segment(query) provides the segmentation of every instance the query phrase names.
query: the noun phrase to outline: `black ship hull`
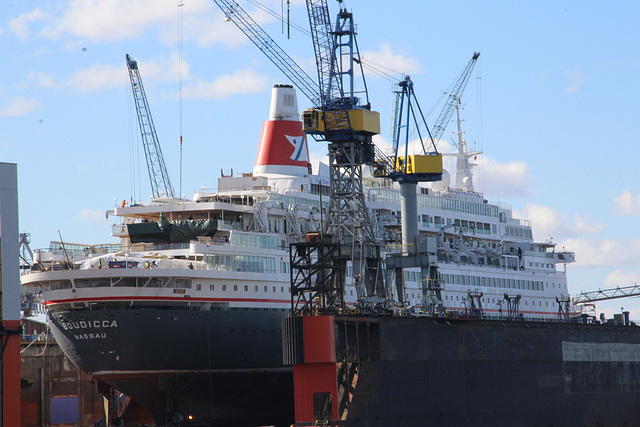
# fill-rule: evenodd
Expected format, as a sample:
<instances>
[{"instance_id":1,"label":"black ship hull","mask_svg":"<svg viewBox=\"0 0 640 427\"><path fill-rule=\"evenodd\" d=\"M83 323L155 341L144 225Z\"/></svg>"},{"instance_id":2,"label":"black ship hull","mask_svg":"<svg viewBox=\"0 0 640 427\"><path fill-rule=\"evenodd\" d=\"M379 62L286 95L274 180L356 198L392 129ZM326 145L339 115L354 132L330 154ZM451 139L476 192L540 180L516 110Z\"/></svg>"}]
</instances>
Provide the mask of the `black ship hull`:
<instances>
[{"instance_id":1,"label":"black ship hull","mask_svg":"<svg viewBox=\"0 0 640 427\"><path fill-rule=\"evenodd\" d=\"M285 314L279 309L230 309L207 311L141 308L137 309L110 309L58 312L51 315L53 333L60 346L73 363L102 382L119 390L147 409L159 425L173 425L192 416L194 425L239 426L274 425L289 426L293 420L292 369L282 365L281 319Z\"/></svg>"}]
</instances>

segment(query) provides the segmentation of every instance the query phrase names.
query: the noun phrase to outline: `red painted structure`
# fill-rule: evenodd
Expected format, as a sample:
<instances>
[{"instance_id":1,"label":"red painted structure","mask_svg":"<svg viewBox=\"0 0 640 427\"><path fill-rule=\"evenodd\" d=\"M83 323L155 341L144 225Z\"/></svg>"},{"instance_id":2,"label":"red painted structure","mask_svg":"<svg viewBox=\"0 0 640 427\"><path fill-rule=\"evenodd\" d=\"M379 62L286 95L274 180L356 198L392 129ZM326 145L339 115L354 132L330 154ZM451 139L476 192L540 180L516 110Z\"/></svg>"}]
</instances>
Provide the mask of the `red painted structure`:
<instances>
[{"instance_id":1,"label":"red painted structure","mask_svg":"<svg viewBox=\"0 0 640 427\"><path fill-rule=\"evenodd\" d=\"M335 344L335 325L333 316L303 316L304 362L293 366L294 381L295 413L296 426L314 425L318 409L319 396L330 394L331 398L331 421L339 420L339 408L337 370Z\"/></svg>"},{"instance_id":2,"label":"red painted structure","mask_svg":"<svg viewBox=\"0 0 640 427\"><path fill-rule=\"evenodd\" d=\"M21 327L20 320L5 320L2 324L2 407L3 405L2 418L3 426L21 426L21 380L20 339Z\"/></svg>"}]
</instances>

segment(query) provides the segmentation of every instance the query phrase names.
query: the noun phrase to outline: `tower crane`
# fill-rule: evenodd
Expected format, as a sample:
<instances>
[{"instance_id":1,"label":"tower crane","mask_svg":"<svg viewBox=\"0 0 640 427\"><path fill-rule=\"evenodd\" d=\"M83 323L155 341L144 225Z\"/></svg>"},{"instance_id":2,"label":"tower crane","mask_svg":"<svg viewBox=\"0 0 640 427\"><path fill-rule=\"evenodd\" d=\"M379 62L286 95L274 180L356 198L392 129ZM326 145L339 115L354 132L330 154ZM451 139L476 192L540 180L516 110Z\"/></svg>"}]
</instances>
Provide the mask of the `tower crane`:
<instances>
[{"instance_id":1,"label":"tower crane","mask_svg":"<svg viewBox=\"0 0 640 427\"><path fill-rule=\"evenodd\" d=\"M439 115L433 128L433 139L437 141L441 138L461 97L463 93L480 54L479 52L475 52L470 60L460 75L452 91L451 91L443 108Z\"/></svg>"},{"instance_id":2,"label":"tower crane","mask_svg":"<svg viewBox=\"0 0 640 427\"><path fill-rule=\"evenodd\" d=\"M148 103L137 63L128 53L126 59L133 95L136 107L138 120L147 164L153 198L158 198L165 197L174 198L173 190L165 164Z\"/></svg>"},{"instance_id":3,"label":"tower crane","mask_svg":"<svg viewBox=\"0 0 640 427\"><path fill-rule=\"evenodd\" d=\"M349 260L353 263L354 275L360 300L370 303L384 303L387 297L383 277L380 241L377 237L365 203L362 181L362 165L374 162L374 147L372 136L380 132L379 113L371 110L356 38L356 33L352 13L342 9L338 13L334 29L331 24L327 0L306 0L319 82L314 82L234 0L213 0L225 14L225 18L233 22L294 84L312 102L313 107L303 112L303 130L317 140L329 142L330 198L324 230L324 235L332 235L342 246L340 257L343 268ZM357 66L362 77L362 89L357 89L355 83Z\"/></svg>"},{"instance_id":4,"label":"tower crane","mask_svg":"<svg viewBox=\"0 0 640 427\"><path fill-rule=\"evenodd\" d=\"M418 228L417 199L417 182L440 181L443 173L442 156L438 151L415 94L412 80L408 76L398 84L398 88L395 92L395 109L393 131L393 144L394 154L392 158L385 157L377 152L375 176L383 176L397 182L401 188L402 253L389 255L386 260L387 268L386 283L391 284L394 273L398 292L398 300L402 302L403 276L403 268L416 267L421 268L422 302L423 310L432 315L438 315L444 313L444 305L442 299L434 247L430 245L426 236L419 237ZM421 149L421 154L409 154L410 136L416 132Z\"/></svg>"}]
</instances>

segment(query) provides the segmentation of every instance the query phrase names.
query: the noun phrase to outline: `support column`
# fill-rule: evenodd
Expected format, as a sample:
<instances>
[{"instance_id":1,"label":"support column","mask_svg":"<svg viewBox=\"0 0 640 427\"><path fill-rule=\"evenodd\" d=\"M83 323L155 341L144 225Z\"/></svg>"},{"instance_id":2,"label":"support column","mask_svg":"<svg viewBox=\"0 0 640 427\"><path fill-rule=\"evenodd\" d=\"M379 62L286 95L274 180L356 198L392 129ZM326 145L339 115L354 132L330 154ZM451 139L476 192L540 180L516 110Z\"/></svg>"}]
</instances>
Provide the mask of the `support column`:
<instances>
[{"instance_id":1,"label":"support column","mask_svg":"<svg viewBox=\"0 0 640 427\"><path fill-rule=\"evenodd\" d=\"M2 363L0 369L0 391L1 396L0 409L0 426L21 426L20 412L21 400L20 337L21 330L20 315L19 241L18 222L17 171L17 164L0 163L0 291L2 296L0 314L1 327L0 331Z\"/></svg>"},{"instance_id":2,"label":"support column","mask_svg":"<svg viewBox=\"0 0 640 427\"><path fill-rule=\"evenodd\" d=\"M417 199L417 182L405 182L400 182L401 196L401 211L402 237L403 253L407 253L410 255L416 255L416 239L418 235Z\"/></svg>"},{"instance_id":3,"label":"support column","mask_svg":"<svg viewBox=\"0 0 640 427\"><path fill-rule=\"evenodd\" d=\"M340 399L338 383L338 366L336 362L335 324L334 316L313 316L289 317L283 319L283 334L284 364L293 364L294 393L295 405L295 426L301 426L332 425L340 419L339 407Z\"/></svg>"}]
</instances>

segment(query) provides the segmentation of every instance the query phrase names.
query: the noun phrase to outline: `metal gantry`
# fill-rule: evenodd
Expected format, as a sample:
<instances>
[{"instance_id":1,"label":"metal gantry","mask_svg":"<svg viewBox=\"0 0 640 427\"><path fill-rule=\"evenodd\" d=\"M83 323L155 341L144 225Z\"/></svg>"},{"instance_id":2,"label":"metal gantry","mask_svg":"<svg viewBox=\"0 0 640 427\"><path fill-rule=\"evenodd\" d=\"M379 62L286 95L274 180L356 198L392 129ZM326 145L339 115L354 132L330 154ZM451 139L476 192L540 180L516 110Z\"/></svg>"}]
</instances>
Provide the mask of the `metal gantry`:
<instances>
[{"instance_id":1,"label":"metal gantry","mask_svg":"<svg viewBox=\"0 0 640 427\"><path fill-rule=\"evenodd\" d=\"M585 292L581 292L578 296L572 298L572 304L582 304L582 303L599 301L629 297L640 296L640 285L634 284L629 286L612 288L603 290Z\"/></svg>"},{"instance_id":2,"label":"metal gantry","mask_svg":"<svg viewBox=\"0 0 640 427\"><path fill-rule=\"evenodd\" d=\"M137 62L127 53L126 58L134 100L136 107L138 120L146 159L151 186L152 194L153 198L168 197L174 197L173 190L164 160L147 99L144 89Z\"/></svg>"}]
</instances>

